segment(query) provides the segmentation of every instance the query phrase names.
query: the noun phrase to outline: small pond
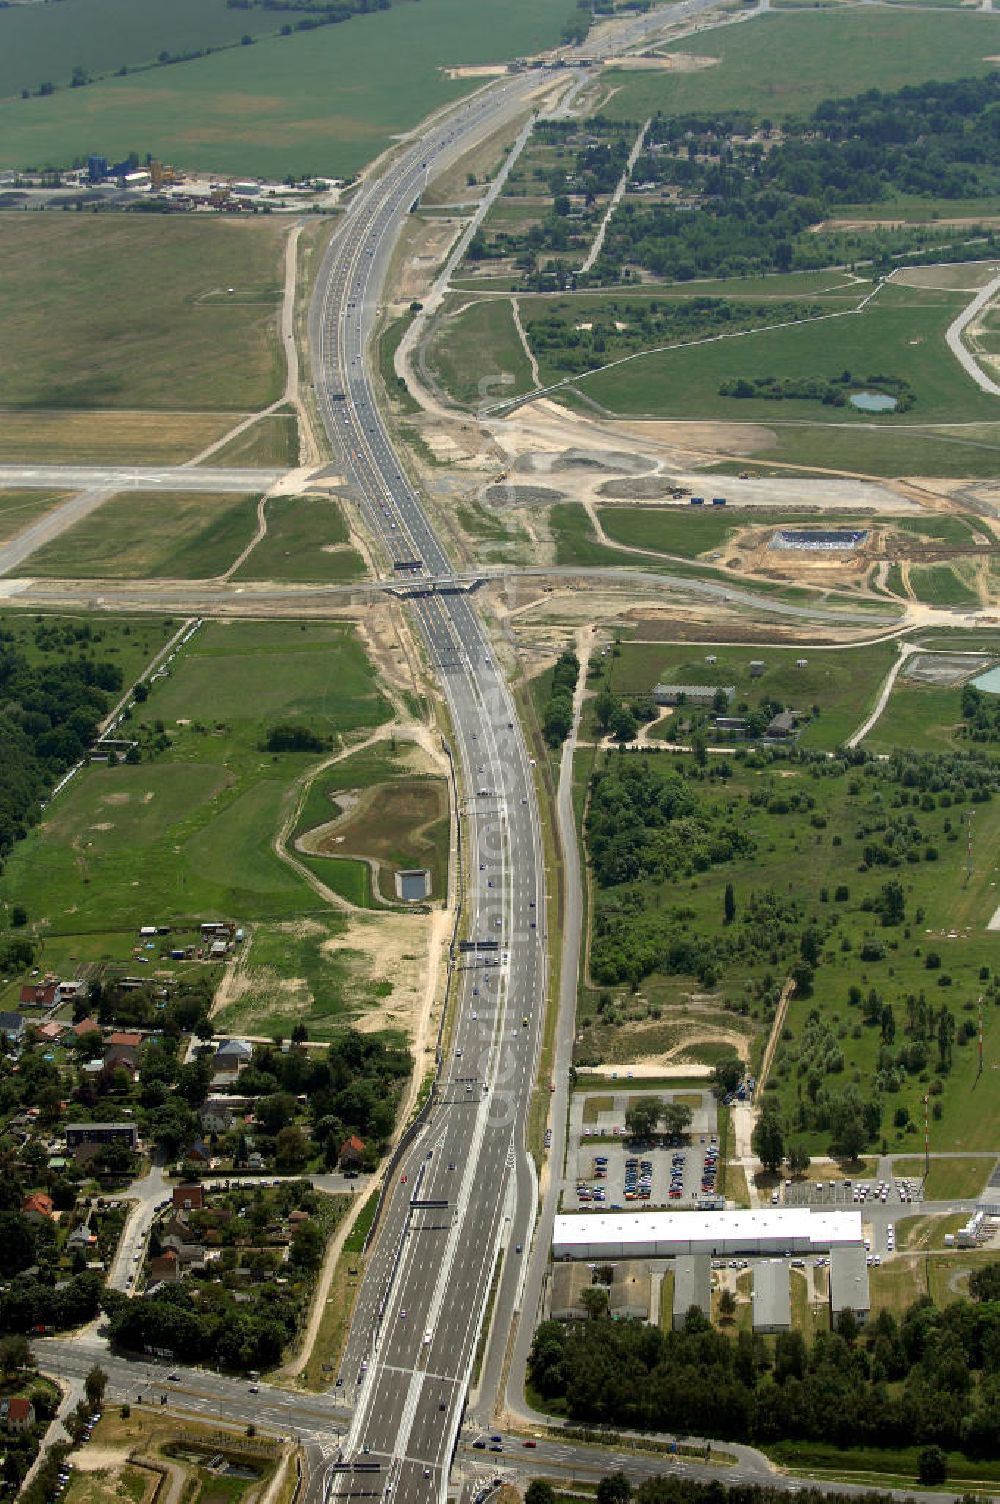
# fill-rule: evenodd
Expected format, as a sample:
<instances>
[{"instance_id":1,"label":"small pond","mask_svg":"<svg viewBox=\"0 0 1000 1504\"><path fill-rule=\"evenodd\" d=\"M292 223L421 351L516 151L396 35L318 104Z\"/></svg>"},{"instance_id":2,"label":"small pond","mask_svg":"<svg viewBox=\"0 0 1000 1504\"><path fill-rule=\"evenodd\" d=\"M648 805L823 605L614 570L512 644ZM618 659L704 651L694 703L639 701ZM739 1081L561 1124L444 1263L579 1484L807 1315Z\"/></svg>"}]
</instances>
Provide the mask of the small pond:
<instances>
[{"instance_id":1,"label":"small pond","mask_svg":"<svg viewBox=\"0 0 1000 1504\"><path fill-rule=\"evenodd\" d=\"M972 683L974 687L984 692L994 694L1000 694L1000 665L990 669L973 679Z\"/></svg>"},{"instance_id":2,"label":"small pond","mask_svg":"<svg viewBox=\"0 0 1000 1504\"><path fill-rule=\"evenodd\" d=\"M850 394L849 401L855 408L867 412L882 412L894 410L898 404L896 398L886 393L864 390Z\"/></svg>"}]
</instances>

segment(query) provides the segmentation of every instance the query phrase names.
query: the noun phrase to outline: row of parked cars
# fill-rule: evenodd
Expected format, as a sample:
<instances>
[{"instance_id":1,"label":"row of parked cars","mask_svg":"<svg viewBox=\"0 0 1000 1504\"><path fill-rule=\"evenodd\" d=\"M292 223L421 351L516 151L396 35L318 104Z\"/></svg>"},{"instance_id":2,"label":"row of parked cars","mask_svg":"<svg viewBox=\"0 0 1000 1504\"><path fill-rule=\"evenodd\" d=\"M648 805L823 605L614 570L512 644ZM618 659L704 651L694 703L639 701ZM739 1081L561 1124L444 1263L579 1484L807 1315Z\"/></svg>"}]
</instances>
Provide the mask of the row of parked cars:
<instances>
[{"instance_id":1,"label":"row of parked cars","mask_svg":"<svg viewBox=\"0 0 1000 1504\"><path fill-rule=\"evenodd\" d=\"M625 1201L633 1201L637 1199L646 1200L650 1199L652 1188L653 1164L652 1160L630 1156L625 1159L624 1190Z\"/></svg>"},{"instance_id":2,"label":"row of parked cars","mask_svg":"<svg viewBox=\"0 0 1000 1504\"><path fill-rule=\"evenodd\" d=\"M703 1194L714 1193L717 1181L719 1152L717 1143L713 1142L706 1149L702 1174L701 1189Z\"/></svg>"}]
</instances>

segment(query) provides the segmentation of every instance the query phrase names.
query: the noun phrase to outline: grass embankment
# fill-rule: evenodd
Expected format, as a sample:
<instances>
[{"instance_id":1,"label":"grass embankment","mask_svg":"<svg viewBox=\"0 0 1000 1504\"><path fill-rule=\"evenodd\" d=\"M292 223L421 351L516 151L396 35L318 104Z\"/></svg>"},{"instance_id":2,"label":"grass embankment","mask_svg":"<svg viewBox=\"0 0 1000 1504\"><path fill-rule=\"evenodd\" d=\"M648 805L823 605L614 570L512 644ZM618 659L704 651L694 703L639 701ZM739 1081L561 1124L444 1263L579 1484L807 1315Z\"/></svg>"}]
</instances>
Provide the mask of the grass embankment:
<instances>
[{"instance_id":1,"label":"grass embankment","mask_svg":"<svg viewBox=\"0 0 1000 1504\"><path fill-rule=\"evenodd\" d=\"M531 390L533 385L529 363L516 329L510 304L500 299L478 302L456 315L442 314L427 347L426 356L429 368L444 392L456 403L467 406L499 401Z\"/></svg>"}]
</instances>

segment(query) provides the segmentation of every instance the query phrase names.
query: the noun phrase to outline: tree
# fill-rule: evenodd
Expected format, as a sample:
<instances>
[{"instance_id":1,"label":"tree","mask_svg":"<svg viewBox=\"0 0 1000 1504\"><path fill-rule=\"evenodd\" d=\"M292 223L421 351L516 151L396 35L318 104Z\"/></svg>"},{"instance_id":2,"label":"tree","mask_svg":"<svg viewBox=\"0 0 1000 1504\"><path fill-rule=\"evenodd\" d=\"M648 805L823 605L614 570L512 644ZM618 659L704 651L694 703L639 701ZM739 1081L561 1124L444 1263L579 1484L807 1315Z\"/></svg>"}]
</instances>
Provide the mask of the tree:
<instances>
[{"instance_id":1,"label":"tree","mask_svg":"<svg viewBox=\"0 0 1000 1504\"><path fill-rule=\"evenodd\" d=\"M314 1269L318 1267L322 1257L324 1243L322 1231L315 1221L310 1220L299 1223L292 1236L290 1252L290 1260L296 1267L304 1269Z\"/></svg>"},{"instance_id":2,"label":"tree","mask_svg":"<svg viewBox=\"0 0 1000 1504\"><path fill-rule=\"evenodd\" d=\"M660 1122L665 1133L672 1137L682 1135L688 1128L692 1119L692 1109L685 1104L674 1102L665 1102L660 1113Z\"/></svg>"},{"instance_id":3,"label":"tree","mask_svg":"<svg viewBox=\"0 0 1000 1504\"><path fill-rule=\"evenodd\" d=\"M661 1098L654 1096L643 1096L634 1100L627 1109L625 1115L625 1127L630 1137L641 1140L651 1138L664 1112L664 1104Z\"/></svg>"},{"instance_id":4,"label":"tree","mask_svg":"<svg viewBox=\"0 0 1000 1504\"><path fill-rule=\"evenodd\" d=\"M773 1172L777 1171L785 1157L784 1136L782 1121L777 1111L769 1106L764 1109L752 1133L751 1147L765 1168Z\"/></svg>"},{"instance_id":5,"label":"tree","mask_svg":"<svg viewBox=\"0 0 1000 1504\"><path fill-rule=\"evenodd\" d=\"M596 1492L597 1504L628 1504L632 1497L632 1489L628 1478L623 1472L619 1471L613 1474L605 1476L599 1481Z\"/></svg>"},{"instance_id":6,"label":"tree","mask_svg":"<svg viewBox=\"0 0 1000 1504\"><path fill-rule=\"evenodd\" d=\"M0 1374L5 1376L17 1374L30 1363L30 1352L27 1340L24 1336L16 1335L10 1335L0 1338Z\"/></svg>"},{"instance_id":7,"label":"tree","mask_svg":"<svg viewBox=\"0 0 1000 1504\"><path fill-rule=\"evenodd\" d=\"M892 879L883 884L875 904L875 910L879 913L883 926L888 927L903 924L905 917L905 892L899 879Z\"/></svg>"},{"instance_id":8,"label":"tree","mask_svg":"<svg viewBox=\"0 0 1000 1504\"><path fill-rule=\"evenodd\" d=\"M556 1495L552 1486L543 1480L536 1480L529 1485L524 1496L525 1504L556 1504Z\"/></svg>"},{"instance_id":9,"label":"tree","mask_svg":"<svg viewBox=\"0 0 1000 1504\"><path fill-rule=\"evenodd\" d=\"M85 1380L85 1394L91 1410L97 1410L101 1406L107 1383L108 1375L99 1365L94 1365L87 1374Z\"/></svg>"},{"instance_id":10,"label":"tree","mask_svg":"<svg viewBox=\"0 0 1000 1504\"><path fill-rule=\"evenodd\" d=\"M609 1296L606 1286L593 1285L582 1289L580 1300L590 1320L599 1320L607 1315L609 1307Z\"/></svg>"},{"instance_id":11,"label":"tree","mask_svg":"<svg viewBox=\"0 0 1000 1504\"><path fill-rule=\"evenodd\" d=\"M987 1302L1000 1301L1000 1262L994 1262L974 1270L969 1277L969 1292L973 1299L979 1302Z\"/></svg>"},{"instance_id":12,"label":"tree","mask_svg":"<svg viewBox=\"0 0 1000 1504\"><path fill-rule=\"evenodd\" d=\"M939 1485L945 1481L947 1476L947 1459L942 1449L936 1445L929 1445L921 1448L918 1458L918 1481L925 1486Z\"/></svg>"},{"instance_id":13,"label":"tree","mask_svg":"<svg viewBox=\"0 0 1000 1504\"><path fill-rule=\"evenodd\" d=\"M309 1157L309 1141L298 1125L290 1124L280 1130L276 1137L275 1150L276 1164L280 1171L289 1172L300 1169Z\"/></svg>"},{"instance_id":14,"label":"tree","mask_svg":"<svg viewBox=\"0 0 1000 1504\"><path fill-rule=\"evenodd\" d=\"M734 921L736 914L736 906L734 888L731 882L726 883L724 897L724 919L726 924L730 924Z\"/></svg>"},{"instance_id":15,"label":"tree","mask_svg":"<svg viewBox=\"0 0 1000 1504\"><path fill-rule=\"evenodd\" d=\"M614 739L620 743L633 741L638 733L638 720L627 706L619 705L612 714L609 724L609 729Z\"/></svg>"},{"instance_id":16,"label":"tree","mask_svg":"<svg viewBox=\"0 0 1000 1504\"><path fill-rule=\"evenodd\" d=\"M738 1056L734 1055L720 1060L714 1068L712 1076L715 1094L720 1097L732 1095L736 1090L743 1078L744 1070L743 1065Z\"/></svg>"},{"instance_id":17,"label":"tree","mask_svg":"<svg viewBox=\"0 0 1000 1504\"><path fill-rule=\"evenodd\" d=\"M720 1294L719 1301L719 1316L722 1321L728 1323L735 1319L737 1304L735 1293L730 1288L724 1288Z\"/></svg>"},{"instance_id":18,"label":"tree","mask_svg":"<svg viewBox=\"0 0 1000 1504\"><path fill-rule=\"evenodd\" d=\"M803 1174L809 1167L812 1159L802 1144L794 1144L789 1146L787 1154L787 1163L790 1170L793 1174Z\"/></svg>"}]
</instances>

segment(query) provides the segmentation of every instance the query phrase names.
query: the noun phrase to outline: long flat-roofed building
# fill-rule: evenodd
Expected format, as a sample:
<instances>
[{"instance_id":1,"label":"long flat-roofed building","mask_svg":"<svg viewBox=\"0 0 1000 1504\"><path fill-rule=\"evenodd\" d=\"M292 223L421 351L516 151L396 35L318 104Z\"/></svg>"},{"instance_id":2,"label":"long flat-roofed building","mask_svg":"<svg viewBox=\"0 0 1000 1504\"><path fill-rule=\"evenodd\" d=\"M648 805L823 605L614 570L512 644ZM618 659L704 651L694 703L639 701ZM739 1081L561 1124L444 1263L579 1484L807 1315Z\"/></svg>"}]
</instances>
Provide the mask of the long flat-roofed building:
<instances>
[{"instance_id":1,"label":"long flat-roofed building","mask_svg":"<svg viewBox=\"0 0 1000 1504\"><path fill-rule=\"evenodd\" d=\"M689 1310L694 1306L707 1318L711 1318L711 1262L709 1254L696 1254L678 1259L674 1268L674 1280L672 1314L672 1325L675 1330L683 1326Z\"/></svg>"},{"instance_id":2,"label":"long flat-roofed building","mask_svg":"<svg viewBox=\"0 0 1000 1504\"><path fill-rule=\"evenodd\" d=\"M831 1253L830 1268L830 1301L831 1319L835 1327L838 1317L849 1309L860 1325L866 1324L870 1314L869 1274L864 1246L835 1248Z\"/></svg>"},{"instance_id":3,"label":"long flat-roofed building","mask_svg":"<svg viewBox=\"0 0 1000 1504\"><path fill-rule=\"evenodd\" d=\"M811 1211L808 1207L783 1207L746 1210L567 1214L555 1217L551 1256L556 1259L587 1259L660 1258L703 1253L712 1256L732 1255L806 1254L863 1244L860 1210Z\"/></svg>"},{"instance_id":4,"label":"long flat-roofed building","mask_svg":"<svg viewBox=\"0 0 1000 1504\"><path fill-rule=\"evenodd\" d=\"M791 1325L790 1294L790 1270L788 1262L782 1258L759 1261L754 1265L752 1298L753 1302L752 1324L755 1331L770 1333L789 1330Z\"/></svg>"}]
</instances>

